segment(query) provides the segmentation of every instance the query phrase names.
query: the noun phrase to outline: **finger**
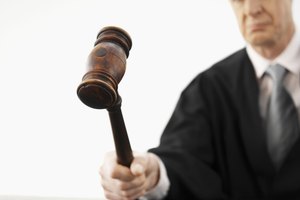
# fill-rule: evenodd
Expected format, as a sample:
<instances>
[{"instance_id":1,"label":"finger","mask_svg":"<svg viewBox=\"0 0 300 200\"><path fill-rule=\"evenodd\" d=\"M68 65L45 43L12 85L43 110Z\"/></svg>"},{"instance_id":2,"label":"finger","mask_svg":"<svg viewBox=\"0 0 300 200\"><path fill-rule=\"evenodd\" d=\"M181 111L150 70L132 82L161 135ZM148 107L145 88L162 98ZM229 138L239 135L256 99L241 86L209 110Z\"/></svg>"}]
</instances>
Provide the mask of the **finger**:
<instances>
[{"instance_id":1,"label":"finger","mask_svg":"<svg viewBox=\"0 0 300 200\"><path fill-rule=\"evenodd\" d=\"M111 178L116 179L117 179L124 182L128 182L132 181L135 177L132 173L129 168L121 165L116 165L114 169L112 169L110 174Z\"/></svg>"},{"instance_id":2,"label":"finger","mask_svg":"<svg viewBox=\"0 0 300 200\"><path fill-rule=\"evenodd\" d=\"M134 156L134 160L133 160L131 165L130 168L131 173L135 175L135 176L139 176L145 173L148 161L147 158L147 154L139 154L135 153Z\"/></svg>"},{"instance_id":3,"label":"finger","mask_svg":"<svg viewBox=\"0 0 300 200\"><path fill-rule=\"evenodd\" d=\"M114 160L115 161L108 161L103 165L100 167L99 172L100 175L102 179L108 179L106 180L113 179L118 179L124 181L130 181L134 179L134 175L131 173L130 169L126 167L119 164Z\"/></svg>"},{"instance_id":4,"label":"finger","mask_svg":"<svg viewBox=\"0 0 300 200\"><path fill-rule=\"evenodd\" d=\"M138 163L134 163L130 166L130 170L132 174L136 176L140 176L140 175L144 174L145 170L145 167Z\"/></svg>"},{"instance_id":5,"label":"finger","mask_svg":"<svg viewBox=\"0 0 300 200\"><path fill-rule=\"evenodd\" d=\"M141 192L136 194L132 196L121 196L117 194L115 194L111 192L105 192L104 194L107 200L125 200L123 199L130 200L134 200L140 198L142 195L143 197L145 193L142 190Z\"/></svg>"},{"instance_id":6,"label":"finger","mask_svg":"<svg viewBox=\"0 0 300 200\"><path fill-rule=\"evenodd\" d=\"M118 188L120 188L120 190L126 191L136 188L138 188L144 185L146 181L146 177L144 176L141 176L137 177L133 180L129 182L124 182L117 180L117 184L116 182Z\"/></svg>"},{"instance_id":7,"label":"finger","mask_svg":"<svg viewBox=\"0 0 300 200\"><path fill-rule=\"evenodd\" d=\"M131 188L127 190L121 192L121 196L132 199L136 199L138 197L143 196L146 192L146 183L145 180L142 184L136 187Z\"/></svg>"},{"instance_id":8,"label":"finger","mask_svg":"<svg viewBox=\"0 0 300 200\"><path fill-rule=\"evenodd\" d=\"M116 188L114 183L112 182L116 180L114 180L108 181L104 179L100 179L101 187L102 185L103 190L110 192L112 192L116 191L117 188Z\"/></svg>"},{"instance_id":9,"label":"finger","mask_svg":"<svg viewBox=\"0 0 300 200\"><path fill-rule=\"evenodd\" d=\"M122 200L123 198L117 194L114 193L109 191L104 191L104 195L107 200Z\"/></svg>"},{"instance_id":10,"label":"finger","mask_svg":"<svg viewBox=\"0 0 300 200\"><path fill-rule=\"evenodd\" d=\"M144 196L146 192L144 190L139 193L131 197L132 200L138 199L143 196Z\"/></svg>"},{"instance_id":11,"label":"finger","mask_svg":"<svg viewBox=\"0 0 300 200\"><path fill-rule=\"evenodd\" d=\"M115 179L106 179L104 178L100 179L100 181L102 188L108 191L113 192L120 194L122 194L122 192L125 192L130 190L139 189L145 186L146 179L145 176L140 176L138 177L137 177L133 180L129 182L119 181L121 180Z\"/></svg>"},{"instance_id":12,"label":"finger","mask_svg":"<svg viewBox=\"0 0 300 200\"><path fill-rule=\"evenodd\" d=\"M144 195L145 193L145 187L143 186L139 187L141 188L132 189L134 190L124 191L112 191L104 189L104 194L107 199L112 200L129 199L133 199L133 200L138 198Z\"/></svg>"}]
</instances>

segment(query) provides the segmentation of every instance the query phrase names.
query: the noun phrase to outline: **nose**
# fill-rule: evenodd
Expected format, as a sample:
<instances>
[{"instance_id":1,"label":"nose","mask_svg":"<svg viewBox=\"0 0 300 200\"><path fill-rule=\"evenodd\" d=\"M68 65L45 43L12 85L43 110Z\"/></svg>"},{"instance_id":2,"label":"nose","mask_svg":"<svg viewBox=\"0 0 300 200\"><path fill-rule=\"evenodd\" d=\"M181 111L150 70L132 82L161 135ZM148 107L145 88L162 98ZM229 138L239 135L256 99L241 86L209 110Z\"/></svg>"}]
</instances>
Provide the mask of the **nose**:
<instances>
[{"instance_id":1,"label":"nose","mask_svg":"<svg viewBox=\"0 0 300 200\"><path fill-rule=\"evenodd\" d=\"M245 14L254 16L259 14L260 12L261 14L262 8L262 3L261 1L263 0L245 0L244 8Z\"/></svg>"}]
</instances>

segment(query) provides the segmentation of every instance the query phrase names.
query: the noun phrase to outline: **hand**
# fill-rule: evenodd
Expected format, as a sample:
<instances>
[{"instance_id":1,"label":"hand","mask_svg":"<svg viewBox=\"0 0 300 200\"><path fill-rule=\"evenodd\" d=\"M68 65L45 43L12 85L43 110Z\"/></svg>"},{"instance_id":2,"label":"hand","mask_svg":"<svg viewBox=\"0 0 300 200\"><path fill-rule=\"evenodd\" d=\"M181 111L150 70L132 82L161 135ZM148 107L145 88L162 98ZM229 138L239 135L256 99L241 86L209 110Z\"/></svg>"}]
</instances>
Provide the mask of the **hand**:
<instances>
[{"instance_id":1,"label":"hand","mask_svg":"<svg viewBox=\"0 0 300 200\"><path fill-rule=\"evenodd\" d=\"M101 184L103 188L104 192L106 198L110 200L133 200L138 198L142 196L156 185L159 179L159 162L155 154L150 153L138 154L134 155L134 159L129 169L128 168L117 163L116 160L117 160L115 152L111 152L105 155L104 161L100 169Z\"/></svg>"}]
</instances>

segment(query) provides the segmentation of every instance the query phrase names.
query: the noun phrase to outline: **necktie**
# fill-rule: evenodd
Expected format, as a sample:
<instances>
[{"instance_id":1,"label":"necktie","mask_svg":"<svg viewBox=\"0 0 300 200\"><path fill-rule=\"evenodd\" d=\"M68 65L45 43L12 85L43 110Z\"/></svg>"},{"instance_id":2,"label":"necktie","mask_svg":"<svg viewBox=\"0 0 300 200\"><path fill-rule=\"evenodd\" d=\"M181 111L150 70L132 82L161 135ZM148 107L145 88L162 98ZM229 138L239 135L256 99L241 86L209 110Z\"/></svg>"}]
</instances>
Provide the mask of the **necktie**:
<instances>
[{"instance_id":1,"label":"necktie","mask_svg":"<svg viewBox=\"0 0 300 200\"><path fill-rule=\"evenodd\" d=\"M267 111L266 122L267 140L268 148L271 158L274 162L275 168L279 169L283 162L285 157L293 145L299 137L299 123L296 108L291 97L283 85L283 80L284 76L287 72L285 68L278 64L276 64L271 66L267 69L266 74L270 75L273 81L272 93L270 97L268 106Z\"/></svg>"}]
</instances>

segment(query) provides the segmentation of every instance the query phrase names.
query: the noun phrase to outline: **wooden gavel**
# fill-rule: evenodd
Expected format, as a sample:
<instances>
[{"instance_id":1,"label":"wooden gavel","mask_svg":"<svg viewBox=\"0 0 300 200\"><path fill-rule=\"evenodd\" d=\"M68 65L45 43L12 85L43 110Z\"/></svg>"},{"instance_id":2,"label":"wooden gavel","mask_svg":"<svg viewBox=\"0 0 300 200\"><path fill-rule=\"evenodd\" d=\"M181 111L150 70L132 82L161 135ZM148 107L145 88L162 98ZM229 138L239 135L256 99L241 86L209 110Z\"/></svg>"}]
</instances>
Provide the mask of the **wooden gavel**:
<instances>
[{"instance_id":1,"label":"wooden gavel","mask_svg":"<svg viewBox=\"0 0 300 200\"><path fill-rule=\"evenodd\" d=\"M97 39L94 45L94 47L88 58L87 73L83 76L81 84L77 87L77 94L80 100L89 107L97 109L107 109L109 116L114 140L118 163L125 166L129 167L133 159L132 152L128 136L121 109L121 98L118 92L118 85L124 75L126 67L126 60L129 56L129 52L132 46L132 42L130 37L126 31L118 27L109 26L101 29L97 36Z\"/></svg>"}]
</instances>

